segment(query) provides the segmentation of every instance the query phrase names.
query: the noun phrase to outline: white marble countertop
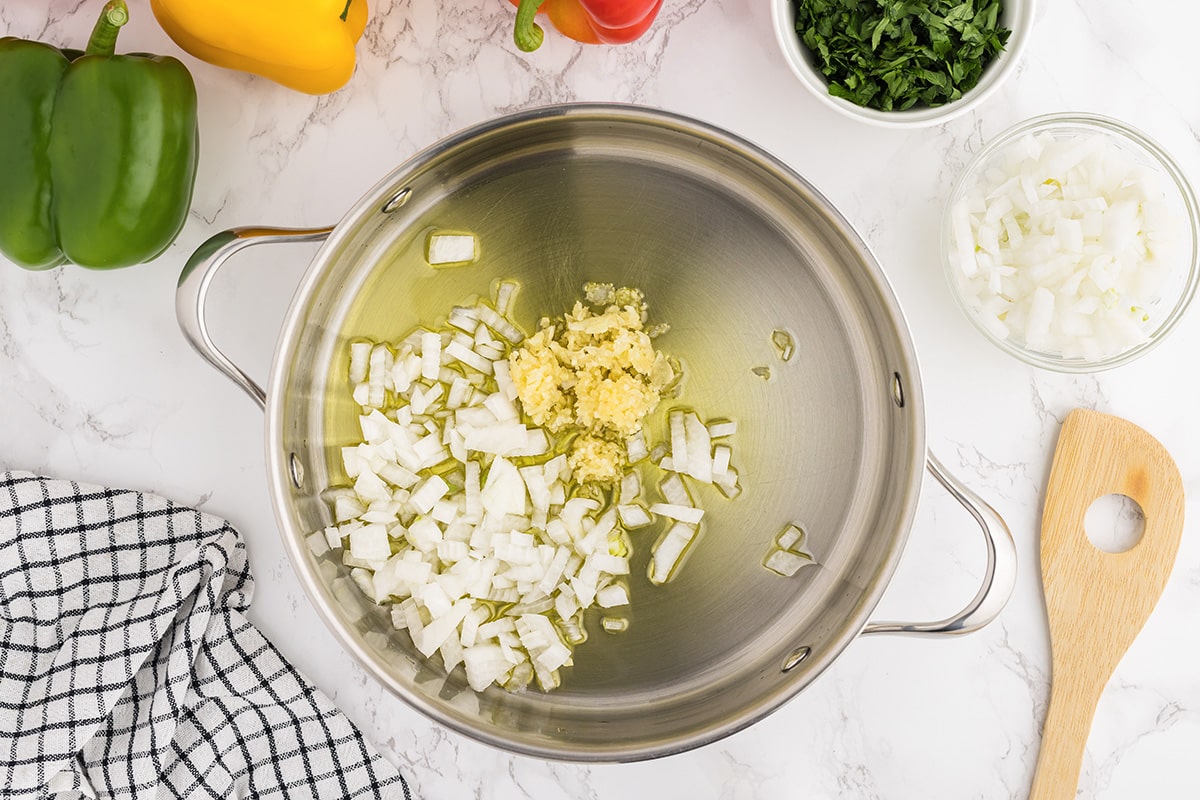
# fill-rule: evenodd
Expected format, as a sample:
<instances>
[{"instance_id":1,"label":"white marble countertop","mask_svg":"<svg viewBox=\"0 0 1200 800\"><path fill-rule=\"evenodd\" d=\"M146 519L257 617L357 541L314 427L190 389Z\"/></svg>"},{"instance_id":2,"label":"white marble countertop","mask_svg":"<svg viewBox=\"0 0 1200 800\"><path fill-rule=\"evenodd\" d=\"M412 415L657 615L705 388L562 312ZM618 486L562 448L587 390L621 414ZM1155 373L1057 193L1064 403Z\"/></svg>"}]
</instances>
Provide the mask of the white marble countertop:
<instances>
[{"instance_id":1,"label":"white marble countertop","mask_svg":"<svg viewBox=\"0 0 1200 800\"><path fill-rule=\"evenodd\" d=\"M1089 110L1122 118L1155 136L1200 182L1200 111L1188 59L1200 10L1180 2L1148 7L1131 0L1042 2L1032 40L1014 77L976 111L945 126L907 132L871 128L839 117L801 89L775 47L767 2L669 0L647 38L624 48L581 47L552 34L536 56L521 55L510 42L511 6L502 0L384 0L375 7L350 87L331 96L313 99L260 79L187 60L198 83L202 118L201 168L191 218L178 242L155 263L107 274L69 268L34 274L0 263L0 466L158 492L228 518L247 536L258 587L251 618L403 768L419 796L433 798L880 798L906 800L1026 797L1031 781L1048 694L1049 646L1037 565L1039 508L1053 446L1066 411L1081 405L1124 416L1149 430L1174 453L1192 497L1200 491L1200 376L1193 370L1200 341L1200 312L1194 309L1165 344L1132 365L1099 375L1063 376L1026 367L986 343L957 310L942 278L936 242L942 203L959 168L989 137L1023 118L1050 111ZM630 101L681 112L730 129L778 155L828 195L875 249L906 311L924 373L930 447L1010 521L1021 562L1015 594L1001 618L981 633L946 641L878 637L853 643L831 670L778 712L748 730L693 752L636 765L580 766L509 756L439 727L381 690L341 649L311 609L281 548L265 482L262 415L244 395L190 352L175 324L172 294L180 268L194 247L218 229L251 223L307 226L331 223L379 178L417 150L460 128L517 109L570 100ZM1191 762L1200 747L1200 529L1192 517L1162 601L1102 697L1083 768L1080 796L1108 799L1200 797L1200 774ZM928 482L916 526L879 615L934 619L957 608L973 593L982 572L983 546L966 517ZM296 244L271 257L250 257L217 279L211 321L219 342L253 374L265 375L280 321L313 248ZM0 33L68 42L86 40L98 2L4 3ZM180 54L155 24L145 0L130 0L133 16L120 49Z\"/></svg>"}]
</instances>

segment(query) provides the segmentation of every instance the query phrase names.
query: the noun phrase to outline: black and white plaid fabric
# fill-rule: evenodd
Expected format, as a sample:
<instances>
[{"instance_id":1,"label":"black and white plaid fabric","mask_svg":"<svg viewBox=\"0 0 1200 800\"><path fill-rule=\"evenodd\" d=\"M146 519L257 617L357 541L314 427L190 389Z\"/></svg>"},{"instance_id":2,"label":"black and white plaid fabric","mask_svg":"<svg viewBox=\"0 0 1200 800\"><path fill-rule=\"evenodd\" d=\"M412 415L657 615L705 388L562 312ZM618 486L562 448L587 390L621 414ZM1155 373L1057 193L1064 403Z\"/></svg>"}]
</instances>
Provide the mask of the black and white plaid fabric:
<instances>
[{"instance_id":1,"label":"black and white plaid fabric","mask_svg":"<svg viewBox=\"0 0 1200 800\"><path fill-rule=\"evenodd\" d=\"M410 798L408 786L329 699L313 688L245 618L253 587L241 536L226 522L153 495L94 487L11 472L0 474L0 796L11 798L388 798Z\"/></svg>"}]
</instances>

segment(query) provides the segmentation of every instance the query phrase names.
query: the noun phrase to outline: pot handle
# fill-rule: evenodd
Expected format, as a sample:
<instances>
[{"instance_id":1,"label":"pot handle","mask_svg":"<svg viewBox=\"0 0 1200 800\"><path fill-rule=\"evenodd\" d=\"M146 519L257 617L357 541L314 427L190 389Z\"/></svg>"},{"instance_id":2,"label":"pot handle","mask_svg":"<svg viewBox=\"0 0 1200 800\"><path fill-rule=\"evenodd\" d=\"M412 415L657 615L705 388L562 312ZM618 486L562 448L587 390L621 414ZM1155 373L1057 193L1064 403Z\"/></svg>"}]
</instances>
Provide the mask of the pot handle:
<instances>
[{"instance_id":1,"label":"pot handle","mask_svg":"<svg viewBox=\"0 0 1200 800\"><path fill-rule=\"evenodd\" d=\"M863 634L892 633L931 636L953 635L973 632L985 626L998 616L1011 596L1016 580L1017 560L1014 540L1006 523L994 509L963 484L948 473L938 459L929 452L926 465L928 471L970 514L982 530L987 548L987 564L981 587L970 603L958 613L940 621L925 623L885 622L867 624Z\"/></svg>"},{"instance_id":2,"label":"pot handle","mask_svg":"<svg viewBox=\"0 0 1200 800\"><path fill-rule=\"evenodd\" d=\"M207 295L213 279L220 267L235 253L252 245L324 241L334 228L298 229L259 227L244 227L231 229L215 234L197 248L184 266L177 285L175 300L177 321L186 339L202 358L229 378L250 395L260 407L265 409L266 394L263 388L225 355L214 343L208 331L205 315Z\"/></svg>"}]
</instances>

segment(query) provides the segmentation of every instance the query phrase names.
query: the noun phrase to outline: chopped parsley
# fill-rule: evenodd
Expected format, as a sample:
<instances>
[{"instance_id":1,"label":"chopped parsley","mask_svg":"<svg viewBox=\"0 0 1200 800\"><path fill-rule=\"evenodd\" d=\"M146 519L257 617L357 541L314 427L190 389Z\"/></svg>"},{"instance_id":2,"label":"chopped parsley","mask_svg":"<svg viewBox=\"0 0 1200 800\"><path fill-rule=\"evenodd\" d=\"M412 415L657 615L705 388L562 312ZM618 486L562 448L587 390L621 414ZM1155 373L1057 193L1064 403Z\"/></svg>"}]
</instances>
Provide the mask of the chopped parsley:
<instances>
[{"instance_id":1,"label":"chopped parsley","mask_svg":"<svg viewBox=\"0 0 1200 800\"><path fill-rule=\"evenodd\" d=\"M907 109L919 105L938 106L958 99L977 84L985 66L1002 51L1011 32L999 24L1002 0L794 0L797 34L816 57L817 67L829 80L829 93L859 105L887 111Z\"/></svg>"}]
</instances>

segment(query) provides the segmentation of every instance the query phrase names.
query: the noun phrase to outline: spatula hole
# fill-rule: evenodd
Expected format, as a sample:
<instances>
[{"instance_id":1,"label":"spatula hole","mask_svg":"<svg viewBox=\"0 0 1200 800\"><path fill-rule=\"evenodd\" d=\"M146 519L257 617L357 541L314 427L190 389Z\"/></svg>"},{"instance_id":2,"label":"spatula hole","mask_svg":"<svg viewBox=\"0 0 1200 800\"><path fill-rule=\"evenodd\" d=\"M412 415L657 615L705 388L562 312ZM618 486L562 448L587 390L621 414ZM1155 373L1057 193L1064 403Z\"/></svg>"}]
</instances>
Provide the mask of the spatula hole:
<instances>
[{"instance_id":1,"label":"spatula hole","mask_svg":"<svg viewBox=\"0 0 1200 800\"><path fill-rule=\"evenodd\" d=\"M1109 494L1096 499L1087 509L1084 519L1084 527L1090 542L1100 550L1110 553L1122 553L1134 547L1142 538L1145 526L1145 519L1143 511L1138 503L1126 495L1118 494Z\"/></svg>"}]
</instances>

